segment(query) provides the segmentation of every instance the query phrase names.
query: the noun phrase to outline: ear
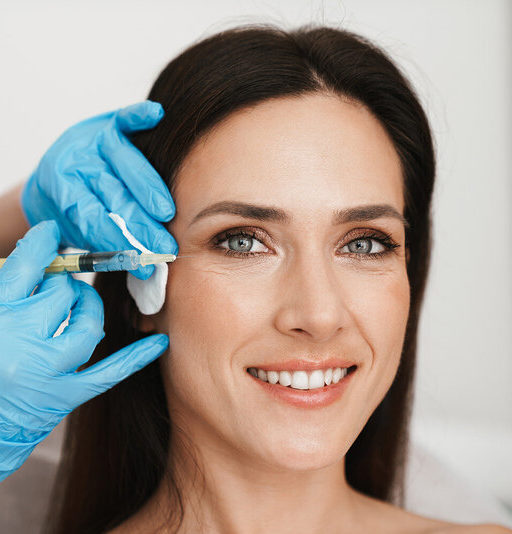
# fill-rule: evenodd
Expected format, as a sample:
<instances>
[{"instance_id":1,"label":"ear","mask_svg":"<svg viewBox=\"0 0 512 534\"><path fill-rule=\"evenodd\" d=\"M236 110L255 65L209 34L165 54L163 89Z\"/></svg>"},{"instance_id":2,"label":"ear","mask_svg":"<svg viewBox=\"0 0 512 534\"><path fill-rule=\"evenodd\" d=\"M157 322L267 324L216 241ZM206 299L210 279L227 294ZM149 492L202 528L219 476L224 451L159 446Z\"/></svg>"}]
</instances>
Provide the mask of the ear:
<instances>
[{"instance_id":1,"label":"ear","mask_svg":"<svg viewBox=\"0 0 512 534\"><path fill-rule=\"evenodd\" d=\"M410 251L409 247L406 247L406 261L408 265L410 258Z\"/></svg>"}]
</instances>

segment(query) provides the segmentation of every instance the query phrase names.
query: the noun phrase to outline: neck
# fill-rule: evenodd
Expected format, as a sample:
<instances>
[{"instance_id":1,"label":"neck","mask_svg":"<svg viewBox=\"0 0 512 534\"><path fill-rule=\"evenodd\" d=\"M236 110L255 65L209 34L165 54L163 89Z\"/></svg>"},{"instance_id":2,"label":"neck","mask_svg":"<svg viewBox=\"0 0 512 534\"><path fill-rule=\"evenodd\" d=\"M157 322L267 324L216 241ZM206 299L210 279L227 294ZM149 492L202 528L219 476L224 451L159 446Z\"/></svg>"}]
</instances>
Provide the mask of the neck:
<instances>
[{"instance_id":1,"label":"neck","mask_svg":"<svg viewBox=\"0 0 512 534\"><path fill-rule=\"evenodd\" d=\"M194 440L195 443L209 443L210 445L194 451L184 443L179 443L175 440L171 447L170 465L175 479L179 482L184 508L184 519L178 534L224 534L229 533L258 534L263 530L284 533L307 532L313 534L335 533L340 534L354 532L359 523L356 519L357 493L348 486L345 477L344 456L337 462L326 467L300 471L280 468L239 452L235 454L222 443L212 443L210 435L210 440ZM168 481L164 479L159 489L147 506L146 522L150 516L152 524L168 522L164 513L169 511L171 496Z\"/></svg>"}]
</instances>

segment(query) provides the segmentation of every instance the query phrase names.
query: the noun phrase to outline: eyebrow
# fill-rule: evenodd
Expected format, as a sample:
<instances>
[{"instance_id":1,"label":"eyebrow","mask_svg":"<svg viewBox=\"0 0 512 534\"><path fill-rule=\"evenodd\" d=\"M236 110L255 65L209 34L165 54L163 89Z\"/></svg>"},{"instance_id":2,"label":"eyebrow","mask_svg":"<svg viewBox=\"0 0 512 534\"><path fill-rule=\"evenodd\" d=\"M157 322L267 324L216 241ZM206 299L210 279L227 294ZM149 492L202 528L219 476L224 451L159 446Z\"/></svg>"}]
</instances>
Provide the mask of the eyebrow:
<instances>
[{"instance_id":1,"label":"eyebrow","mask_svg":"<svg viewBox=\"0 0 512 534\"><path fill-rule=\"evenodd\" d=\"M285 224L289 224L292 218L289 214L280 208L272 206L261 206L247 203L232 201L220 201L205 208L195 215L189 226L201 219L210 216L218 214L230 214L240 216L244 218L265 221L277 222ZM332 220L332 225L338 225L351 222L368 221L388 217L397 219L403 224L405 228L410 228L409 221L392 206L388 204L379 204L377 205L362 205L353 207L334 210Z\"/></svg>"}]
</instances>

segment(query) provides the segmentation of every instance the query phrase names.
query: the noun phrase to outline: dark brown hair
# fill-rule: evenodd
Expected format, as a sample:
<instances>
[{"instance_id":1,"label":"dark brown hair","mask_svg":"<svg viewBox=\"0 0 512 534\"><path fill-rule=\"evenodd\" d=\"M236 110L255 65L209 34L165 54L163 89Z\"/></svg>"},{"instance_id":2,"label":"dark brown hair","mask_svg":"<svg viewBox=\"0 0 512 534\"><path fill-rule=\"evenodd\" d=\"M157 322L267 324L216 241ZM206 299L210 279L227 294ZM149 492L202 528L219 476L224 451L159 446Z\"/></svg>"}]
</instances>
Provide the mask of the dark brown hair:
<instances>
[{"instance_id":1,"label":"dark brown hair","mask_svg":"<svg viewBox=\"0 0 512 534\"><path fill-rule=\"evenodd\" d=\"M393 384L346 455L346 478L351 487L372 497L403 505L403 481L411 406L418 323L430 259L431 237L430 207L435 173L435 155L428 121L414 91L399 70L382 50L367 39L347 31L327 27L305 26L289 32L267 24L251 24L224 31L195 43L170 62L159 76L148 97L163 104L165 116L155 129L138 134L132 139L160 174L172 192L180 166L194 143L210 129L236 110L252 106L271 98L298 96L310 93L329 93L361 102L371 111L388 132L401 162L404 185L405 218L411 223L405 237L410 257L407 268L411 294L410 312L399 368ZM104 394L80 407L69 417L66 440L45 532L57 534L102 532L119 524L137 512L166 476L174 499L169 512L173 525L180 526L183 515L182 496L173 472L167 464L170 438L170 419L159 365L156 361ZM97 276L95 286L104 301L106 336L98 346L88 365L146 335L136 329L138 312L126 289L125 272Z\"/></svg>"}]
</instances>

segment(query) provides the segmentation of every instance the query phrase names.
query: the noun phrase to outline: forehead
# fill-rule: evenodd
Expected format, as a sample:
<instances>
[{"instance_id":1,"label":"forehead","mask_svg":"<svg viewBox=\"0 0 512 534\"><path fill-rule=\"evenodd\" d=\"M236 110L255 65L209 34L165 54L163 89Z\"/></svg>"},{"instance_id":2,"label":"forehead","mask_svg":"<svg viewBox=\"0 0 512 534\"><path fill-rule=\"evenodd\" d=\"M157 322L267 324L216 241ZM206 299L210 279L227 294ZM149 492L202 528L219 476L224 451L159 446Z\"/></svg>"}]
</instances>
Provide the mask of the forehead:
<instances>
[{"instance_id":1,"label":"forehead","mask_svg":"<svg viewBox=\"0 0 512 534\"><path fill-rule=\"evenodd\" d=\"M220 200L244 200L255 203L278 204L293 211L303 204L315 209L387 202L403 212L403 188L400 161L391 141L381 123L362 104L347 101L337 96L312 94L298 97L276 98L233 113L217 125L196 143L185 159L179 173L173 196L182 209L199 210L209 203Z\"/></svg>"}]
</instances>

